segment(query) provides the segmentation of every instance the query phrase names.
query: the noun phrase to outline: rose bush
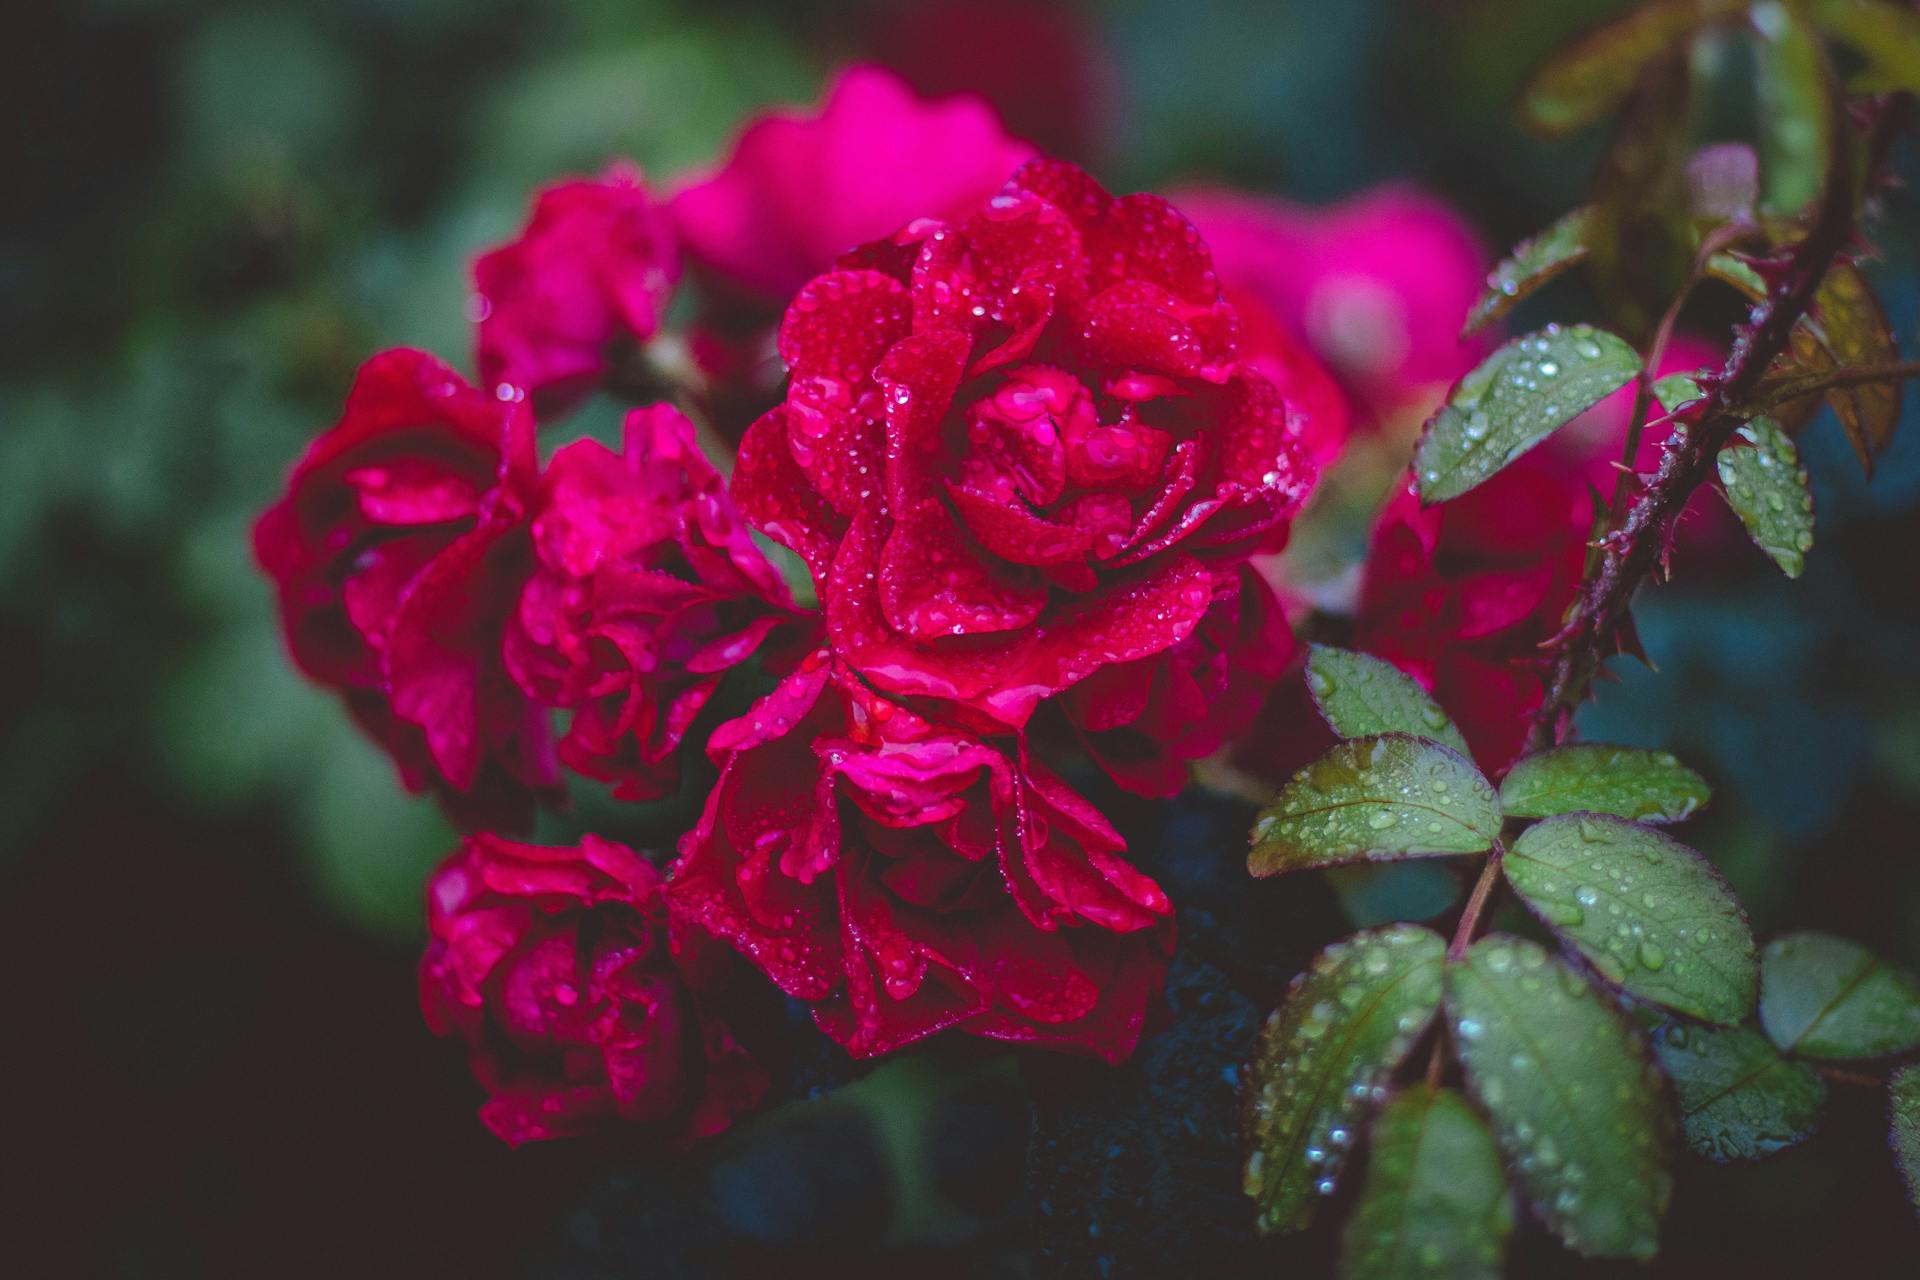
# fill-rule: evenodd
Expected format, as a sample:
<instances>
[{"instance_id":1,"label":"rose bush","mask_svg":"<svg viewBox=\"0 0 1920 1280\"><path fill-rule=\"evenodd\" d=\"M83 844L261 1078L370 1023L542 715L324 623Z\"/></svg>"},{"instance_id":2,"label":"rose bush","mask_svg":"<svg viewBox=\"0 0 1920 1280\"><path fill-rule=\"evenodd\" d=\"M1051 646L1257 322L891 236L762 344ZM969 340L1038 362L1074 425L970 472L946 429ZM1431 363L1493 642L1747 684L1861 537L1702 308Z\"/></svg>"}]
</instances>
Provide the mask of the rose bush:
<instances>
[{"instance_id":1,"label":"rose bush","mask_svg":"<svg viewBox=\"0 0 1920 1280\"><path fill-rule=\"evenodd\" d=\"M1188 638L1212 609L1238 598L1241 565L1253 550L1278 548L1314 477L1299 418L1267 378L1239 358L1237 315L1221 297L1204 241L1177 211L1156 196L1112 197L1072 166L1039 161L1022 169L1001 193L953 223L924 218L857 251L805 286L783 320L779 348L792 373L786 400L755 423L742 442L732 490L749 520L804 558L815 576L834 653L885 693L946 703L969 722L1003 730L1023 727L1037 705L1106 666L1154 658Z\"/></svg>"},{"instance_id":2,"label":"rose bush","mask_svg":"<svg viewBox=\"0 0 1920 1280\"><path fill-rule=\"evenodd\" d=\"M422 1009L433 1032L463 1041L474 1073L490 1094L479 1115L488 1128L510 1144L586 1133L610 1120L629 1121L660 1141L681 1143L716 1133L761 1099L767 1079L681 971L687 951L713 945L697 935L680 935L670 927L658 871L627 847L589 835L577 847L550 848L481 835L472 837L435 872L427 892L429 941L419 972ZM687 971L709 971L711 964L689 959Z\"/></svg>"},{"instance_id":3,"label":"rose bush","mask_svg":"<svg viewBox=\"0 0 1920 1280\"><path fill-rule=\"evenodd\" d=\"M789 995L811 1003L819 1026L856 1057L886 1053L948 1026L975 1035L1087 1052L1117 1062L1131 1051L1160 988L1172 946L1171 906L1159 888L1124 860L1125 843L1096 810L1008 739L991 740L923 717L871 690L822 650L743 716L716 729L708 748L722 770L697 826L684 838L669 892L676 914L732 943Z\"/></svg>"}]
</instances>

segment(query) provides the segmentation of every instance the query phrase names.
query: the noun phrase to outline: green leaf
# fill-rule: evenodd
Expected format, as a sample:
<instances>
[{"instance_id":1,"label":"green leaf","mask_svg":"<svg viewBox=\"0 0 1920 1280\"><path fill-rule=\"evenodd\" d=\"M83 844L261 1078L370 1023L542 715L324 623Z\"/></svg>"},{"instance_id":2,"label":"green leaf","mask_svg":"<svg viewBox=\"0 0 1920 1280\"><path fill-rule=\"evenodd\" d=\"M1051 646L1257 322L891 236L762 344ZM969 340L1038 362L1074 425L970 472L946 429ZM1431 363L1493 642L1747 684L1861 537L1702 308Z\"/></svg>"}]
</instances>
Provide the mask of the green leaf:
<instances>
[{"instance_id":1,"label":"green leaf","mask_svg":"<svg viewBox=\"0 0 1920 1280\"><path fill-rule=\"evenodd\" d=\"M1777 939L1765 948L1761 961L1760 1020L1768 1036L1784 1051L1817 1060L1870 1058L1901 1052L1920 1044L1920 991L1912 977L1888 966L1865 947L1846 939L1818 932L1800 932Z\"/></svg>"},{"instance_id":2,"label":"green leaf","mask_svg":"<svg viewBox=\"0 0 1920 1280\"><path fill-rule=\"evenodd\" d=\"M1645 822L1674 822L1690 817L1712 794L1704 778L1669 753L1601 744L1576 744L1525 757L1514 764L1500 787L1502 809L1512 817L1544 817L1578 811L1608 814Z\"/></svg>"},{"instance_id":3,"label":"green leaf","mask_svg":"<svg viewBox=\"0 0 1920 1280\"><path fill-rule=\"evenodd\" d=\"M1901 91L1920 92L1920 15L1896 5L1872 0L1823 0L1817 11L1817 19L1826 30L1861 54L1867 64L1849 80L1848 91L1858 94Z\"/></svg>"},{"instance_id":4,"label":"green leaf","mask_svg":"<svg viewBox=\"0 0 1920 1280\"><path fill-rule=\"evenodd\" d=\"M1757 984L1754 941L1736 898L1718 873L1693 850L1649 827L1597 814L1566 814L1539 822L1522 833L1506 856L1503 868L1507 879L1530 908L1574 946L1603 977L1637 997L1714 1023L1735 1024L1753 1009Z\"/></svg>"},{"instance_id":5,"label":"green leaf","mask_svg":"<svg viewBox=\"0 0 1920 1280\"><path fill-rule=\"evenodd\" d=\"M1740 10L1739 0L1666 0L1637 7L1623 18L1594 31L1555 57L1533 78L1522 100L1523 117L1534 129L1550 137L1570 132L1599 120L1617 108L1633 88L1645 64L1690 37L1707 23Z\"/></svg>"},{"instance_id":6,"label":"green leaf","mask_svg":"<svg viewBox=\"0 0 1920 1280\"><path fill-rule=\"evenodd\" d=\"M1703 267L1704 274L1734 288L1750 301L1757 303L1764 300L1768 292L1766 282L1747 260L1731 252L1720 252L1709 256Z\"/></svg>"},{"instance_id":7,"label":"green leaf","mask_svg":"<svg viewBox=\"0 0 1920 1280\"><path fill-rule=\"evenodd\" d=\"M1555 326L1504 344L1458 383L1448 403L1430 421L1415 451L1414 467L1420 495L1428 504L1458 497L1486 480L1595 403L1635 378L1640 368L1639 358L1623 340L1587 325Z\"/></svg>"},{"instance_id":8,"label":"green leaf","mask_svg":"<svg viewBox=\"0 0 1920 1280\"><path fill-rule=\"evenodd\" d=\"M1803 339L1803 329L1815 339L1829 360L1808 359L1805 341L1796 343L1795 350L1809 368L1862 368L1898 362L1900 354L1885 315L1864 274L1854 264L1839 263L1829 270L1815 295L1815 313L1792 336ZM1867 382L1829 389L1826 397L1862 464L1870 475L1877 456L1890 444L1897 428L1900 410L1900 385L1896 382Z\"/></svg>"},{"instance_id":9,"label":"green leaf","mask_svg":"<svg viewBox=\"0 0 1920 1280\"><path fill-rule=\"evenodd\" d=\"M1898 426L1901 388L1896 380L1823 387L1823 383L1840 368L1867 368L1899 361L1899 352L1884 313L1865 276L1853 264L1841 263L1830 269L1816 292L1814 313L1801 319L1789 336L1789 349L1776 360L1754 391L1751 411L1766 411L1791 434L1807 421L1823 394L1869 476L1876 458L1890 443ZM1715 274L1714 261L1726 255L1718 255L1708 263L1709 274Z\"/></svg>"},{"instance_id":10,"label":"green leaf","mask_svg":"<svg viewBox=\"0 0 1920 1280\"><path fill-rule=\"evenodd\" d=\"M1486 852L1499 832L1501 818L1493 788L1468 760L1446 747L1400 733L1347 740L1295 775L1255 823L1249 868L1256 877L1359 861Z\"/></svg>"},{"instance_id":11,"label":"green leaf","mask_svg":"<svg viewBox=\"0 0 1920 1280\"><path fill-rule=\"evenodd\" d=\"M1302 1229L1310 1221L1318 1198L1331 1194L1369 1106L1380 1102L1385 1081L1432 1019L1441 999L1446 943L1437 933L1415 926L1397 925L1358 934L1325 949L1296 981L1258 1036L1250 1072L1246 1125L1249 1155L1244 1174L1244 1192L1258 1203L1258 1228L1268 1234Z\"/></svg>"},{"instance_id":12,"label":"green leaf","mask_svg":"<svg viewBox=\"0 0 1920 1280\"><path fill-rule=\"evenodd\" d=\"M1827 1091L1818 1074L1805 1064L1785 1059L1761 1034L1745 1027L1717 1028L1694 1026L1676 1022L1666 1025L1653 1041L1657 1060L1675 1088L1686 1138L1693 1152L1716 1162L1759 1159L1801 1142L1814 1131Z\"/></svg>"},{"instance_id":13,"label":"green leaf","mask_svg":"<svg viewBox=\"0 0 1920 1280\"><path fill-rule=\"evenodd\" d=\"M1890 1081L1890 1138L1897 1165L1907 1186L1909 1197L1916 1210L1920 1210L1920 1065L1910 1065L1897 1070Z\"/></svg>"},{"instance_id":14,"label":"green leaf","mask_svg":"<svg viewBox=\"0 0 1920 1280\"><path fill-rule=\"evenodd\" d=\"M1755 542L1789 578L1798 578L1804 566L1805 554L1813 547L1813 502L1807 471L1800 465L1796 446L1777 423L1764 416L1757 416L1736 431L1736 440L1721 450L1716 459L1723 494Z\"/></svg>"},{"instance_id":15,"label":"green leaf","mask_svg":"<svg viewBox=\"0 0 1920 1280\"><path fill-rule=\"evenodd\" d=\"M1448 716L1419 684L1390 663L1367 654L1321 645L1312 646L1305 671L1309 690L1323 717L1340 737L1351 738L1387 733L1401 733L1436 741L1470 759L1468 746Z\"/></svg>"},{"instance_id":16,"label":"green leaf","mask_svg":"<svg viewBox=\"0 0 1920 1280\"><path fill-rule=\"evenodd\" d=\"M1517 1186L1538 1217L1568 1246L1589 1256L1649 1258L1656 1252L1658 1228L1672 1189L1665 1147L1666 1120L1658 1078L1639 1039L1604 998L1574 971L1530 941L1493 934L1473 946L1460 963L1448 966L1447 1007L1454 1039L1471 1088L1491 1116Z\"/></svg>"},{"instance_id":17,"label":"green leaf","mask_svg":"<svg viewBox=\"0 0 1920 1280\"><path fill-rule=\"evenodd\" d=\"M1653 397L1670 412L1693 401L1703 398L1705 393L1692 373L1674 373L1660 378L1652 384Z\"/></svg>"},{"instance_id":18,"label":"green leaf","mask_svg":"<svg viewBox=\"0 0 1920 1280\"><path fill-rule=\"evenodd\" d=\"M1782 213L1795 213L1820 196L1828 170L1833 104L1826 55L1817 36L1788 5L1770 1L1754 8L1756 86L1758 93L1764 207Z\"/></svg>"},{"instance_id":19,"label":"green leaf","mask_svg":"<svg viewBox=\"0 0 1920 1280\"><path fill-rule=\"evenodd\" d=\"M1512 1232L1515 1214L1499 1152L1486 1123L1458 1093L1421 1083L1394 1096L1371 1129L1369 1162L1363 1191L1343 1234L1341 1274L1348 1280L1402 1280L1409 1276L1498 1280L1507 1238Z\"/></svg>"},{"instance_id":20,"label":"green leaf","mask_svg":"<svg viewBox=\"0 0 1920 1280\"><path fill-rule=\"evenodd\" d=\"M1512 308L1585 258L1590 250L1587 241L1589 210L1583 207L1575 209L1538 234L1515 247L1511 254L1499 262L1487 278L1485 290L1471 311L1461 333L1465 337L1504 317Z\"/></svg>"}]
</instances>

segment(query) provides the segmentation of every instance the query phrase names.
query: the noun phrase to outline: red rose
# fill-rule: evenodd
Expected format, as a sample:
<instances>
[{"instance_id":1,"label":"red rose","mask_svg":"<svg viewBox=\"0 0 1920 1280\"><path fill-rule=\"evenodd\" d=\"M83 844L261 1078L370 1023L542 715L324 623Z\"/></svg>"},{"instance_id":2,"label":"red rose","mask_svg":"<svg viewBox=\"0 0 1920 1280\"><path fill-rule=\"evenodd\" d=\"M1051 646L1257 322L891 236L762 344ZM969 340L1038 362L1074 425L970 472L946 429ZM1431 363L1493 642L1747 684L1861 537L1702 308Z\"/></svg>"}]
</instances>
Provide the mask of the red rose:
<instances>
[{"instance_id":1,"label":"red rose","mask_svg":"<svg viewBox=\"0 0 1920 1280\"><path fill-rule=\"evenodd\" d=\"M697 827L685 837L669 893L676 914L732 943L790 996L813 1003L819 1026L856 1056L881 1055L948 1026L981 1036L1089 1052L1114 1062L1129 1055L1164 977L1173 939L1166 895L1124 860L1124 842L1092 807L1036 763L878 697L823 651L742 717L717 729L708 748L723 768Z\"/></svg>"},{"instance_id":2,"label":"red rose","mask_svg":"<svg viewBox=\"0 0 1920 1280\"><path fill-rule=\"evenodd\" d=\"M1034 151L1006 135L990 108L974 97L924 101L888 70L856 66L836 77L813 115L789 112L764 115L746 126L724 168L685 187L672 198L671 209L682 242L696 261L730 289L775 308L851 247L891 232L914 217L954 215L991 196Z\"/></svg>"},{"instance_id":3,"label":"red rose","mask_svg":"<svg viewBox=\"0 0 1920 1280\"><path fill-rule=\"evenodd\" d=\"M655 334L680 269L670 216L642 187L637 169L617 165L601 180L574 180L547 188L537 198L529 224L519 238L476 259L477 362L483 387L493 389L507 383L532 395L543 410L558 409L591 389L607 371L609 346L620 337L642 342Z\"/></svg>"},{"instance_id":4,"label":"red rose","mask_svg":"<svg viewBox=\"0 0 1920 1280\"><path fill-rule=\"evenodd\" d=\"M1301 422L1301 444L1322 474L1331 468L1351 440L1355 423L1348 395L1326 366L1294 336L1257 296L1228 284L1222 290L1241 320L1242 360L1270 380Z\"/></svg>"},{"instance_id":5,"label":"red rose","mask_svg":"<svg viewBox=\"0 0 1920 1280\"><path fill-rule=\"evenodd\" d=\"M1357 646L1394 662L1429 688L1454 719L1482 767L1499 772L1518 755L1542 693L1539 645L1556 633L1582 573L1592 512L1584 475L1555 453L1535 451L1458 499L1424 508L1410 485L1392 499L1374 526L1354 634Z\"/></svg>"},{"instance_id":6,"label":"red rose","mask_svg":"<svg viewBox=\"0 0 1920 1280\"><path fill-rule=\"evenodd\" d=\"M682 1143L718 1132L762 1097L767 1080L676 967L677 952L702 940L670 938L661 878L651 865L623 845L588 835L577 848L548 848L478 834L467 841L434 875L427 894L430 940L420 968L421 1002L430 1029L465 1041L473 1071L491 1095L479 1114L488 1128L510 1144L587 1133L614 1121L643 1125L663 1139Z\"/></svg>"},{"instance_id":7,"label":"red rose","mask_svg":"<svg viewBox=\"0 0 1920 1280\"><path fill-rule=\"evenodd\" d=\"M997 197L953 224L922 219L809 283L786 313L779 344L792 373L786 402L757 421L743 440L732 487L747 518L808 561L819 587L830 645L867 680L888 693L946 699L987 723L1019 728L1039 702L1102 668L1160 655L1189 636L1219 596L1232 595L1248 553L1279 544L1314 475L1299 443L1300 422L1266 378L1237 359L1235 314L1220 298L1205 245L1172 206L1148 194L1114 199L1074 167L1035 161Z\"/></svg>"},{"instance_id":8,"label":"red rose","mask_svg":"<svg viewBox=\"0 0 1920 1280\"><path fill-rule=\"evenodd\" d=\"M393 753L410 788L434 783L473 819L525 812L533 791L554 785L557 777L544 715L516 691L499 661L500 629L530 565L523 520L535 487L534 423L523 404L482 394L430 355L402 348L375 356L362 367L339 422L313 443L290 477L287 495L261 517L254 531L257 558L276 584L289 646L298 665L317 681L342 690L357 718Z\"/></svg>"},{"instance_id":9,"label":"red rose","mask_svg":"<svg viewBox=\"0 0 1920 1280\"><path fill-rule=\"evenodd\" d=\"M699 450L691 423L669 406L634 409L626 419L624 452L617 454L591 439L575 442L556 453L543 477L532 533L536 567L506 631L505 661L522 688L543 705L574 708L570 729L558 745L562 761L584 775L612 782L618 799L649 800L670 791L679 778L678 752L684 734L729 669L753 654L777 626L796 617L788 591L741 521L720 477Z\"/></svg>"}]
</instances>

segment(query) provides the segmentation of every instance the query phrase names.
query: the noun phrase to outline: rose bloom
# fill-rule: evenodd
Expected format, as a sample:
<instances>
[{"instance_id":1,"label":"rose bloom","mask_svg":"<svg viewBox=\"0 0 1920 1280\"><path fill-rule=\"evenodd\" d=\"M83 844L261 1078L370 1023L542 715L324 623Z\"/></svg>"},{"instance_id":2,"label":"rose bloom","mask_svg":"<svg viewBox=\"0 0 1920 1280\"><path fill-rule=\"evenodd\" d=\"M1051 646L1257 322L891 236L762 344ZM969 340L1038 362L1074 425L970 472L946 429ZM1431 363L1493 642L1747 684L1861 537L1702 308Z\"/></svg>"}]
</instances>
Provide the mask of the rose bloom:
<instances>
[{"instance_id":1,"label":"rose bloom","mask_svg":"<svg viewBox=\"0 0 1920 1280\"><path fill-rule=\"evenodd\" d=\"M639 1126L636 1134L679 1145L720 1131L763 1096L767 1079L677 967L689 949L713 945L697 936L679 937L670 930L659 873L629 848L588 834L577 847L549 848L477 834L437 870L427 890L429 941L419 972L422 1009L433 1032L465 1042L472 1070L490 1094L479 1115L488 1128L509 1144L583 1134L618 1123Z\"/></svg>"},{"instance_id":2,"label":"rose bloom","mask_svg":"<svg viewBox=\"0 0 1920 1280\"><path fill-rule=\"evenodd\" d=\"M646 801L668 793L678 782L681 739L729 670L756 653L775 630L798 619L785 584L753 542L719 475L698 449L692 424L670 406L636 408L626 419L623 451L617 454L592 439L574 442L557 452L543 476L531 526L536 565L505 632L505 660L519 686L544 705L573 709L569 729L559 744L560 759L582 775L611 782L617 799Z\"/></svg>"},{"instance_id":3,"label":"rose bloom","mask_svg":"<svg viewBox=\"0 0 1920 1280\"><path fill-rule=\"evenodd\" d=\"M1268 379L1238 358L1237 315L1221 298L1204 241L1175 209L1154 195L1113 198L1071 165L1035 161L994 198L957 221L917 220L808 283L785 315L779 348L792 373L786 401L758 420L743 438L732 489L749 520L806 559L818 586L830 645L863 678L892 696L940 700L987 732L1021 728L1037 705L1107 666L1157 657L1193 635L1211 611L1239 609L1242 564L1254 549L1277 549L1314 477L1299 418ZM1107 698L1148 697L1155 671L1139 665ZM1132 717L1081 702L1067 706L1091 730Z\"/></svg>"},{"instance_id":4,"label":"rose bloom","mask_svg":"<svg viewBox=\"0 0 1920 1280\"><path fill-rule=\"evenodd\" d=\"M722 771L696 828L684 838L669 892L676 915L709 930L750 957L787 995L811 1003L818 1026L857 1057L886 1053L944 1028L1121 1060L1131 1052L1164 979L1174 937L1169 903L1158 887L1124 860L1124 842L1093 807L1004 738L990 741L950 725L933 723L877 694L822 650L741 718L719 727L708 747Z\"/></svg>"},{"instance_id":5,"label":"rose bloom","mask_svg":"<svg viewBox=\"0 0 1920 1280\"><path fill-rule=\"evenodd\" d=\"M474 262L477 362L482 386L492 390L505 383L528 393L543 412L561 410L588 392L605 374L617 341L644 342L657 332L680 268L671 217L644 189L637 169L619 164L599 180L577 179L546 188L538 195L528 225L517 240L486 253Z\"/></svg>"},{"instance_id":6,"label":"rose bloom","mask_svg":"<svg viewBox=\"0 0 1920 1280\"><path fill-rule=\"evenodd\" d=\"M1540 645L1557 632L1583 571L1592 513L1582 469L1554 452L1534 451L1460 498L1424 508L1410 484L1389 501L1371 536L1354 638L1358 647L1392 661L1428 687L1456 722L1481 766L1498 773L1517 756L1542 693Z\"/></svg>"},{"instance_id":7,"label":"rose bloom","mask_svg":"<svg viewBox=\"0 0 1920 1280\"><path fill-rule=\"evenodd\" d=\"M301 669L318 682L341 691L354 715L393 755L409 788L436 787L459 816L474 822L517 821L529 815L535 794L555 786L558 774L544 713L518 693L499 660L499 640L508 609L530 566L523 523L537 483L532 420L524 404L481 393L432 356L402 348L375 356L361 368L338 423L315 440L290 476L286 496L262 515L253 532L257 559L275 583L289 648Z\"/></svg>"},{"instance_id":8,"label":"rose bloom","mask_svg":"<svg viewBox=\"0 0 1920 1280\"><path fill-rule=\"evenodd\" d=\"M708 379L719 429L732 441L779 397L784 371L774 348L774 332L783 309L802 285L858 244L889 234L915 216L954 216L994 194L1034 150L1006 133L991 109L976 97L921 98L889 70L856 65L831 80L817 108L769 112L748 123L724 165L683 185L671 202L673 217L700 284L700 308L688 337L693 357Z\"/></svg>"},{"instance_id":9,"label":"rose bloom","mask_svg":"<svg viewBox=\"0 0 1920 1280\"><path fill-rule=\"evenodd\" d=\"M1490 260L1476 233L1448 206L1413 187L1391 184L1322 209L1238 192L1200 189L1177 194L1176 198L1213 246L1221 277L1230 291L1251 296L1293 337L1339 374L1357 400L1373 417L1424 416L1438 403L1440 392L1474 365L1491 344L1460 337L1460 329L1480 292Z\"/></svg>"}]
</instances>

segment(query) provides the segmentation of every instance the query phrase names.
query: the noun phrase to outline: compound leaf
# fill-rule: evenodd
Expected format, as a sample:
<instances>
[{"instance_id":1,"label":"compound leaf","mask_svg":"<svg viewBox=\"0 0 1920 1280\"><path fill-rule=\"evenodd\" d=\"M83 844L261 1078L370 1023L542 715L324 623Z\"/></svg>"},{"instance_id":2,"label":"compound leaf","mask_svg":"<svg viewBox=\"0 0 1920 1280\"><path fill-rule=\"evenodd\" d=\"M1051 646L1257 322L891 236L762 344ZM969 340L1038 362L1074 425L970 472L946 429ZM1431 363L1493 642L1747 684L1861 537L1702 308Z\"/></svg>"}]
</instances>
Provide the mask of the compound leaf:
<instances>
[{"instance_id":1,"label":"compound leaf","mask_svg":"<svg viewBox=\"0 0 1920 1280\"><path fill-rule=\"evenodd\" d=\"M1502 822L1494 790L1471 762L1450 748L1403 734L1387 734L1344 741L1294 776L1254 824L1249 869L1256 876L1370 860L1481 853L1489 850Z\"/></svg>"},{"instance_id":2,"label":"compound leaf","mask_svg":"<svg viewBox=\"0 0 1920 1280\"><path fill-rule=\"evenodd\" d=\"M1366 1182L1342 1239L1342 1274L1349 1280L1399 1280L1410 1276L1497 1280L1515 1214L1498 1148L1484 1120L1459 1093L1418 1083L1393 1097L1372 1127Z\"/></svg>"},{"instance_id":3,"label":"compound leaf","mask_svg":"<svg viewBox=\"0 0 1920 1280\"><path fill-rule=\"evenodd\" d=\"M1814 541L1813 501L1807 472L1800 464L1796 446L1776 422L1765 416L1757 416L1736 430L1735 438L1717 454L1716 463L1723 494L1753 540L1789 578L1798 578Z\"/></svg>"},{"instance_id":4,"label":"compound leaf","mask_svg":"<svg viewBox=\"0 0 1920 1280\"><path fill-rule=\"evenodd\" d=\"M1633 995L1710 1022L1731 1025L1753 1009L1758 980L1753 937L1737 901L1720 875L1692 849L1649 827L1598 814L1565 814L1536 823L1521 834L1504 860L1505 875L1520 897L1605 978Z\"/></svg>"},{"instance_id":5,"label":"compound leaf","mask_svg":"<svg viewBox=\"0 0 1920 1280\"><path fill-rule=\"evenodd\" d=\"M1897 1071L1890 1081L1890 1137L1897 1165L1908 1188L1909 1197L1916 1209L1920 1211L1920 1066L1910 1065Z\"/></svg>"},{"instance_id":6,"label":"compound leaf","mask_svg":"<svg viewBox=\"0 0 1920 1280\"><path fill-rule=\"evenodd\" d=\"M1590 249L1587 240L1589 209L1577 208L1517 247L1490 271L1483 294L1470 312L1461 336L1469 335L1502 318L1518 304L1586 257Z\"/></svg>"},{"instance_id":7,"label":"compound leaf","mask_svg":"<svg viewBox=\"0 0 1920 1280\"><path fill-rule=\"evenodd\" d=\"M1561 52L1536 74L1521 100L1524 118L1536 131L1551 137L1571 132L1599 120L1617 108L1633 88L1645 64L1668 51L1708 23L1744 7L1735 0L1666 0L1637 7L1625 16L1594 31Z\"/></svg>"}]
</instances>

